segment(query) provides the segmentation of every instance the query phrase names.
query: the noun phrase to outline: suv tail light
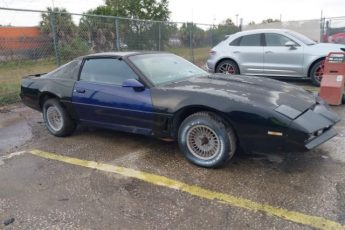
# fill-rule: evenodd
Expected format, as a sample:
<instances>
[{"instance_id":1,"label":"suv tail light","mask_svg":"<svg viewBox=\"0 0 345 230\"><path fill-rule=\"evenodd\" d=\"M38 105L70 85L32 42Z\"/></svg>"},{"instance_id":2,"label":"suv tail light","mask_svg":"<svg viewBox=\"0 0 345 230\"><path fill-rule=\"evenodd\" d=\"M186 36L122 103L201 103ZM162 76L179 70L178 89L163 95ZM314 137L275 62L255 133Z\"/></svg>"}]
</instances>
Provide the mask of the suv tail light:
<instances>
[{"instance_id":1,"label":"suv tail light","mask_svg":"<svg viewBox=\"0 0 345 230\"><path fill-rule=\"evenodd\" d=\"M210 56L212 56L216 54L216 51L212 50L210 50L209 53Z\"/></svg>"}]
</instances>

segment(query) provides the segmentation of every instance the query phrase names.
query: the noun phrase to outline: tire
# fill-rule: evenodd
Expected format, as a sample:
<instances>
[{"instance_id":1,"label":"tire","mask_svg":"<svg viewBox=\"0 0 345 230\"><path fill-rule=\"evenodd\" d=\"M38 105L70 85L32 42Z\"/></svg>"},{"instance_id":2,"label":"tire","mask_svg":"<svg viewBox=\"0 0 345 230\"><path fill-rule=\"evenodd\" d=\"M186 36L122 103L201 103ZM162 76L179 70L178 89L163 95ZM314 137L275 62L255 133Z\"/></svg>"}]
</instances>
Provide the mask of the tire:
<instances>
[{"instance_id":1,"label":"tire","mask_svg":"<svg viewBox=\"0 0 345 230\"><path fill-rule=\"evenodd\" d=\"M236 151L236 137L232 128L223 121L220 117L213 113L207 112L198 112L187 117L182 123L179 129L178 136L178 141L180 149L188 160L194 164L202 167L211 168L219 167L223 165L232 158Z\"/></svg>"},{"instance_id":2,"label":"tire","mask_svg":"<svg viewBox=\"0 0 345 230\"><path fill-rule=\"evenodd\" d=\"M66 111L61 105L57 99L49 99L44 102L42 111L43 113L43 118L45 122L47 129L54 135L60 137L64 137L69 135L73 133L76 127L75 123L70 117Z\"/></svg>"},{"instance_id":3,"label":"tire","mask_svg":"<svg viewBox=\"0 0 345 230\"><path fill-rule=\"evenodd\" d=\"M224 60L219 63L216 68L216 73L221 73L229 75L239 74L240 73L238 65L233 61L231 60Z\"/></svg>"},{"instance_id":4,"label":"tire","mask_svg":"<svg viewBox=\"0 0 345 230\"><path fill-rule=\"evenodd\" d=\"M345 104L345 92L342 97L342 104Z\"/></svg>"},{"instance_id":5,"label":"tire","mask_svg":"<svg viewBox=\"0 0 345 230\"><path fill-rule=\"evenodd\" d=\"M320 86L321 83L324 65L324 59L322 59L313 64L313 65L310 70L309 75L309 77L312 83L316 86Z\"/></svg>"}]
</instances>

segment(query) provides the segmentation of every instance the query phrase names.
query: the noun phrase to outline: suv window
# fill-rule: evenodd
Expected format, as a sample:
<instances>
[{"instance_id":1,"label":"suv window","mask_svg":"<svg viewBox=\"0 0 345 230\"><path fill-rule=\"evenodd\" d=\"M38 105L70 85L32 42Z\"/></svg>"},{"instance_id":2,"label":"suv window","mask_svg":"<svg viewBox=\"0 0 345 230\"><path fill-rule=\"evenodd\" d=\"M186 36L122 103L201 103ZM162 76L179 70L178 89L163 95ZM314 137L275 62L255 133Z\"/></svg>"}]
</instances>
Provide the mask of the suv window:
<instances>
[{"instance_id":1,"label":"suv window","mask_svg":"<svg viewBox=\"0 0 345 230\"><path fill-rule=\"evenodd\" d=\"M289 41L293 41L297 46L298 44L289 38L283 35L274 33L266 33L265 36L266 46L285 46L285 43Z\"/></svg>"},{"instance_id":2,"label":"suv window","mask_svg":"<svg viewBox=\"0 0 345 230\"><path fill-rule=\"evenodd\" d=\"M251 34L253 35L248 35L241 37L241 39L239 43L240 46L261 46L261 34Z\"/></svg>"},{"instance_id":3,"label":"suv window","mask_svg":"<svg viewBox=\"0 0 345 230\"><path fill-rule=\"evenodd\" d=\"M80 80L88 81L92 82L101 83L111 84L122 85L123 81L127 79L138 79L137 75L134 72L124 61L118 59L112 58L98 58L94 59L89 59L85 60L80 76Z\"/></svg>"},{"instance_id":4,"label":"suv window","mask_svg":"<svg viewBox=\"0 0 345 230\"><path fill-rule=\"evenodd\" d=\"M238 46L240 41L242 37L240 37L232 41L229 45L232 46Z\"/></svg>"}]
</instances>

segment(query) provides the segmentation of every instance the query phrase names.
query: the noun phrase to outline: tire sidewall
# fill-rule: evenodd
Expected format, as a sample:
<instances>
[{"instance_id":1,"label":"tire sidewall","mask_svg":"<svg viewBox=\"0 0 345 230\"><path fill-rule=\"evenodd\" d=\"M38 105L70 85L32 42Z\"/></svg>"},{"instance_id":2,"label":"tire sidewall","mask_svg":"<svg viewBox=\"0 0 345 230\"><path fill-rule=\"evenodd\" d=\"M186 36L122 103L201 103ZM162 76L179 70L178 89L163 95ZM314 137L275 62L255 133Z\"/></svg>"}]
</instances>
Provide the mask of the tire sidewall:
<instances>
[{"instance_id":1,"label":"tire sidewall","mask_svg":"<svg viewBox=\"0 0 345 230\"><path fill-rule=\"evenodd\" d=\"M46 126L50 133L51 132L53 135L58 136L63 136L65 132L66 128L66 120L67 122L66 114L64 110L58 101L54 99L49 99L44 103L42 113L43 111L43 118ZM53 107L52 106L56 108L59 112L61 115L62 122L62 126L60 130L57 131L51 128L47 119L47 111L49 107Z\"/></svg>"},{"instance_id":2,"label":"tire sidewall","mask_svg":"<svg viewBox=\"0 0 345 230\"><path fill-rule=\"evenodd\" d=\"M229 60L223 60L225 61L221 61L217 66L216 69L216 73L220 73L219 69L220 67L221 66L225 64L229 64L233 66L235 69L235 73L233 74L239 74L239 68L237 64L233 61ZM225 74L224 72L223 74Z\"/></svg>"},{"instance_id":3,"label":"tire sidewall","mask_svg":"<svg viewBox=\"0 0 345 230\"><path fill-rule=\"evenodd\" d=\"M317 79L316 81L315 75L316 74L314 74L316 70L324 60L320 60L316 62L312 67L310 71L310 78L313 84L317 86L320 86L321 82L320 83Z\"/></svg>"},{"instance_id":4,"label":"tire sidewall","mask_svg":"<svg viewBox=\"0 0 345 230\"><path fill-rule=\"evenodd\" d=\"M182 124L179 130L178 138L179 142L179 146L181 150L189 161L197 165L204 167L217 167L224 163L231 157L230 152L230 142L227 131L225 126L219 125L219 123L209 118L200 116L193 119L186 119ZM207 160L203 160L195 156L189 149L187 145L187 135L189 130L196 125L203 125L209 127L214 130L218 137L220 143L220 147L218 153L211 159Z\"/></svg>"}]
</instances>

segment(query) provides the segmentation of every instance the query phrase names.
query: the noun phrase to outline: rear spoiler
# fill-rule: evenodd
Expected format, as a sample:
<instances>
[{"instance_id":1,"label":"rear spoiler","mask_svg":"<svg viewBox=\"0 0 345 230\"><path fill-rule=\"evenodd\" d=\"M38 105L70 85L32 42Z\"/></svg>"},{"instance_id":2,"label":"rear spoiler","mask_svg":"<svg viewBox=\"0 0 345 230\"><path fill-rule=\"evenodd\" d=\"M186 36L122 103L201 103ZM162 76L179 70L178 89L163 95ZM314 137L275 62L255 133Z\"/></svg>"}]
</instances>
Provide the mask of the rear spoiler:
<instances>
[{"instance_id":1,"label":"rear spoiler","mask_svg":"<svg viewBox=\"0 0 345 230\"><path fill-rule=\"evenodd\" d=\"M27 75L23 77L21 78L23 79L33 77L39 77L48 73L38 73L36 74Z\"/></svg>"}]
</instances>

